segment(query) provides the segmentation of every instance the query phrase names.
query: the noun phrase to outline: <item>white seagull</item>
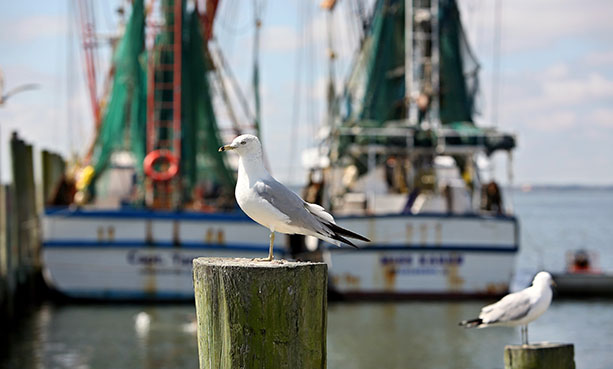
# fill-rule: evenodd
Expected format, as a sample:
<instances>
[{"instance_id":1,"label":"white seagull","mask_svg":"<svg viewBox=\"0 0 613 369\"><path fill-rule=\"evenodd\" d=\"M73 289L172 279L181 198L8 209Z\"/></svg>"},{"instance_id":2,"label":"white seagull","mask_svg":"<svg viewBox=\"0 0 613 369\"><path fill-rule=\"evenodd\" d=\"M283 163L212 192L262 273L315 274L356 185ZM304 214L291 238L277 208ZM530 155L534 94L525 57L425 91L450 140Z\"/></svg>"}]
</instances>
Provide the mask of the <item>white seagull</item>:
<instances>
[{"instance_id":1,"label":"white seagull","mask_svg":"<svg viewBox=\"0 0 613 369\"><path fill-rule=\"evenodd\" d=\"M528 324L542 315L549 308L552 298L552 286L555 285L551 275L548 272L542 271L535 276L531 286L518 292L507 295L497 302L493 304L483 307L478 318L460 322L460 325L470 328L474 327L481 328L492 326L522 326L521 330L522 344L528 345Z\"/></svg>"},{"instance_id":2,"label":"white seagull","mask_svg":"<svg viewBox=\"0 0 613 369\"><path fill-rule=\"evenodd\" d=\"M238 177L235 192L235 197L241 209L252 219L270 230L269 257L258 260L270 262L273 258L273 248L275 232L312 236L340 246L341 242L357 248L347 237L369 242L367 238L336 225L334 218L319 205L306 202L293 192L277 181L269 174L264 165L261 143L255 135L245 134L235 138L232 143L219 148L220 152L230 150L237 152L239 156Z\"/></svg>"}]
</instances>

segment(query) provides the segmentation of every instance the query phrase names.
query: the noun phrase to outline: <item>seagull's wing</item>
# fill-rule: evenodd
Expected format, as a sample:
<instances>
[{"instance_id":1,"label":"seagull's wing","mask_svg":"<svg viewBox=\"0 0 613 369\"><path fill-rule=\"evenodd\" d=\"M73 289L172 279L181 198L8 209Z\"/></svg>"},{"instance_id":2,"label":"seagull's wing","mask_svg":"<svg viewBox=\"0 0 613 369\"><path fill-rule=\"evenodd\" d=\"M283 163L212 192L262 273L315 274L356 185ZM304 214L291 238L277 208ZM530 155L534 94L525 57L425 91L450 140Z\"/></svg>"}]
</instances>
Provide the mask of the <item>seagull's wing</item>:
<instances>
[{"instance_id":1,"label":"seagull's wing","mask_svg":"<svg viewBox=\"0 0 613 369\"><path fill-rule=\"evenodd\" d=\"M267 178L257 182L253 187L257 195L269 203L283 214L287 216L287 224L296 227L322 234L328 235L323 224L316 219L306 208L305 203L299 196L277 181L273 178Z\"/></svg>"},{"instance_id":2,"label":"seagull's wing","mask_svg":"<svg viewBox=\"0 0 613 369\"><path fill-rule=\"evenodd\" d=\"M277 181L274 178L270 177L257 182L253 188L258 196L265 200L282 213L288 217L287 224L297 230L297 233L314 236L336 244L340 242L356 247L354 244L343 237L346 236L368 241L369 240L364 237L344 229L336 225L332 216L324 210L321 206L303 201L299 196Z\"/></svg>"},{"instance_id":3,"label":"seagull's wing","mask_svg":"<svg viewBox=\"0 0 613 369\"><path fill-rule=\"evenodd\" d=\"M481 311L479 318L482 319L484 324L490 324L511 322L525 317L529 312L532 307L530 294L526 289L506 296L499 301L491 305L485 306Z\"/></svg>"}]
</instances>

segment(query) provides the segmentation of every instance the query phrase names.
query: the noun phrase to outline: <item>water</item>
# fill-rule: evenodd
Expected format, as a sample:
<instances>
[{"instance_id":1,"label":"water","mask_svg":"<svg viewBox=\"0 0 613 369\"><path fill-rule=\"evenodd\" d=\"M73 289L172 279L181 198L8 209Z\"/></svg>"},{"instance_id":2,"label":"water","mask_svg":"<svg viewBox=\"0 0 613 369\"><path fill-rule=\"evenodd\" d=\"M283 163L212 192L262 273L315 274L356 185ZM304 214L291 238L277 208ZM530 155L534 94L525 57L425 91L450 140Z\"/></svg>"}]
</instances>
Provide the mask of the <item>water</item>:
<instances>
[{"instance_id":1,"label":"water","mask_svg":"<svg viewBox=\"0 0 613 369\"><path fill-rule=\"evenodd\" d=\"M196 337L193 322L195 312L193 305L57 305L47 304L38 309L25 323L21 330L9 338L8 351L0 361L0 368L22 369L47 368L167 368L177 369L198 367ZM519 329L499 328L468 330L456 326L458 321L475 316L486 301L460 302L347 303L330 305L328 314L328 367L336 369L405 368L503 368L502 354L505 344L520 342ZM566 251L581 247L597 251L600 256L600 266L605 270L613 270L613 191L535 191L514 194L515 206L521 222L521 247L517 268L519 285L540 268L558 272L564 268ZM558 300L554 301L548 311L530 326L530 341L571 342L575 344L575 359L578 369L610 368L613 356L613 300ZM137 315L147 317L150 324L137 324Z\"/></svg>"}]
</instances>

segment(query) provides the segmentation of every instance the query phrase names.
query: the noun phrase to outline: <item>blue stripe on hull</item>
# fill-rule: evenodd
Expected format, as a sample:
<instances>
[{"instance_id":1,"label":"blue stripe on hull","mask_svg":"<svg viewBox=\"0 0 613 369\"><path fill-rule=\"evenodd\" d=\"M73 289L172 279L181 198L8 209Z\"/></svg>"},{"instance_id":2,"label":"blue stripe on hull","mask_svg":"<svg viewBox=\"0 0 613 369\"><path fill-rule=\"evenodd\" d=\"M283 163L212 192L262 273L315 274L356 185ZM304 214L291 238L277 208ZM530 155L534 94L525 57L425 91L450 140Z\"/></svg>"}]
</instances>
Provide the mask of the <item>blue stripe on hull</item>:
<instances>
[{"instance_id":1,"label":"blue stripe on hull","mask_svg":"<svg viewBox=\"0 0 613 369\"><path fill-rule=\"evenodd\" d=\"M179 245L172 242L162 242L148 243L136 241L118 241L110 242L106 241L102 242L86 240L53 240L43 242L43 248L85 248L89 249L96 248L104 249L109 248L139 248L152 250L157 249L188 250L216 250L239 251L269 252L269 245L236 244L208 244L192 242L183 242ZM286 251L281 248L274 248L274 252L281 254Z\"/></svg>"},{"instance_id":2,"label":"blue stripe on hull","mask_svg":"<svg viewBox=\"0 0 613 369\"><path fill-rule=\"evenodd\" d=\"M492 252L513 253L517 252L519 248L517 246L509 245L500 246L486 245L482 246L470 245L446 245L434 246L436 245L426 246L398 245L370 245L357 249L352 249L352 251L359 252L397 251L413 251L417 252L422 251L426 251L430 252L435 251L446 251L469 252ZM344 251L344 250L334 245L326 244L327 248L331 251Z\"/></svg>"},{"instance_id":3,"label":"blue stripe on hull","mask_svg":"<svg viewBox=\"0 0 613 369\"><path fill-rule=\"evenodd\" d=\"M138 290L131 291L113 290L61 290L60 293L71 298L99 300L132 301L140 300L163 301L193 300L194 296L193 292L189 293L170 291L158 291L150 293Z\"/></svg>"},{"instance_id":4,"label":"blue stripe on hull","mask_svg":"<svg viewBox=\"0 0 613 369\"><path fill-rule=\"evenodd\" d=\"M215 250L268 252L269 247L266 245L236 244L208 244L192 242L183 242L180 244L175 244L171 242L157 242L152 244L136 241L118 241L110 242L106 241L102 242L85 240L81 241L77 240L55 240L43 242L43 248L132 248L155 249L192 250ZM371 252L386 251L445 251L478 252L499 252L512 253L518 251L518 247L513 245L496 246L492 245L477 246L475 245L445 245L417 246L397 244L391 245L370 245L361 247L358 249L349 248L344 246L340 248L334 245L327 245L327 248L331 251ZM281 248L274 248L275 253L285 253L285 249Z\"/></svg>"},{"instance_id":5,"label":"blue stripe on hull","mask_svg":"<svg viewBox=\"0 0 613 369\"><path fill-rule=\"evenodd\" d=\"M200 220L253 223L254 222L241 211L222 213L182 212L156 211L126 208L118 210L86 210L80 209L74 210L66 208L45 208L45 216L51 217L92 218L119 218L123 219L128 218L186 220ZM335 220L361 220L391 218L413 218L417 219L422 218L459 219L476 219L490 221L517 222L516 216L498 215L486 215L470 213L464 214L433 213L405 214L392 213L394 214L361 215L336 216Z\"/></svg>"},{"instance_id":6,"label":"blue stripe on hull","mask_svg":"<svg viewBox=\"0 0 613 369\"><path fill-rule=\"evenodd\" d=\"M239 211L224 213L181 212L157 211L131 209L109 210L73 210L65 208L45 208L45 216L49 217L72 218L97 218L142 219L188 220L202 220L217 221L236 222L255 223L250 219L244 213Z\"/></svg>"}]
</instances>

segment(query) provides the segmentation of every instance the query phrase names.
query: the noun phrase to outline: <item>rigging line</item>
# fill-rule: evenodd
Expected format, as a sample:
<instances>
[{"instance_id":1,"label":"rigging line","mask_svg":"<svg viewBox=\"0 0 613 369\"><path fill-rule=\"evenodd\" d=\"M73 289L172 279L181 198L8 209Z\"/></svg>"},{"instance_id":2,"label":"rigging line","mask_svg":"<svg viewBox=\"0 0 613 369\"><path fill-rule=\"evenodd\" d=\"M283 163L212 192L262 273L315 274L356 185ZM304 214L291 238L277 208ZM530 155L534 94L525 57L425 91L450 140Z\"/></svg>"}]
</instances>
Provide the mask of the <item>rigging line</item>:
<instances>
[{"instance_id":1,"label":"rigging line","mask_svg":"<svg viewBox=\"0 0 613 369\"><path fill-rule=\"evenodd\" d=\"M298 129L300 117L300 110L302 70L303 47L296 48L295 61L293 102L291 120L290 142L297 142L298 136ZM298 149L297 145L290 145L290 153L288 163L288 181L293 181L294 167L296 153ZM297 6L297 20L300 31L300 35L302 36L304 32L304 12L301 11L300 6Z\"/></svg>"},{"instance_id":2,"label":"rigging line","mask_svg":"<svg viewBox=\"0 0 613 369\"><path fill-rule=\"evenodd\" d=\"M61 52L57 52L56 55L55 75L57 79L55 81L58 91L51 98L52 106L58 107L61 106L60 99L63 94L62 88L65 88L62 73L62 66L64 66L65 56ZM58 132L61 131L60 126L61 122L60 117L60 110L58 109L54 115L52 123L52 127L54 127L54 136L53 138L54 142L58 142L57 137ZM67 47L67 38L58 37L56 41L57 43L57 51L62 50L63 45ZM65 17L66 26L69 27L70 17ZM60 11L65 10L68 15L68 8L65 9L60 9ZM65 1L63 5L67 5ZM67 32L65 36L69 36Z\"/></svg>"},{"instance_id":3,"label":"rigging line","mask_svg":"<svg viewBox=\"0 0 613 369\"><path fill-rule=\"evenodd\" d=\"M347 42L339 42L336 44L344 45L343 56L350 56L359 50L363 36L363 31L361 27L361 22L355 14L359 14L354 9L350 8L348 3L346 3L346 11L348 19L353 19L346 28L350 29L345 34L347 38ZM341 70L344 72L338 75L340 76L344 75L346 76L350 74L352 65L351 61L347 62L347 61L342 64L340 62L341 58L337 58L337 70ZM354 59L350 57L342 59L349 60ZM342 76L338 81L342 84Z\"/></svg>"},{"instance_id":4,"label":"rigging line","mask_svg":"<svg viewBox=\"0 0 613 369\"><path fill-rule=\"evenodd\" d=\"M229 3L229 5L223 9L227 9L224 13L222 20L221 25L224 30L225 31L232 36L242 36L251 29L252 25L251 20L247 18L244 24L233 27L233 25L238 23L237 11L238 7L236 5L238 1L232 0L223 3Z\"/></svg>"},{"instance_id":5,"label":"rigging line","mask_svg":"<svg viewBox=\"0 0 613 369\"><path fill-rule=\"evenodd\" d=\"M74 132L73 127L74 119L71 107L71 91L74 86L74 67L73 63L74 43L74 28L70 18L75 19L76 17L74 4L72 0L67 0L68 15L67 20L66 47L66 82L65 87L66 109L66 122L68 130L68 135L69 155L71 156L75 154L74 149L73 136Z\"/></svg>"},{"instance_id":6,"label":"rigging line","mask_svg":"<svg viewBox=\"0 0 613 369\"><path fill-rule=\"evenodd\" d=\"M351 49L351 45L353 45L356 39L360 37L355 33L359 33L359 29L357 29L357 20L354 14L351 3L345 1L344 8L347 16L343 19L347 19L347 27L338 26L339 29L344 29L344 33L339 32L340 36L345 35L345 42L339 42L338 44L344 46L343 54L345 54L346 49Z\"/></svg>"},{"instance_id":7,"label":"rigging line","mask_svg":"<svg viewBox=\"0 0 613 369\"><path fill-rule=\"evenodd\" d=\"M316 91L317 85L315 80L316 72L316 52L314 43L315 39L314 34L314 27L312 27L314 22L313 11L313 5L309 2L304 2L306 9L307 18L305 24L309 25L306 34L307 56L308 59L307 72L308 89L306 95L305 93L307 108L306 112L307 122L307 127L311 127L311 137L315 137L316 133L316 119L317 103L314 94Z\"/></svg>"},{"instance_id":8,"label":"rigging line","mask_svg":"<svg viewBox=\"0 0 613 369\"><path fill-rule=\"evenodd\" d=\"M211 53L211 61L213 64L212 68L215 72L216 77L218 86L218 92L222 99L227 111L227 113L232 124L232 127L235 135L240 135L242 131L240 125L232 107L231 103L225 83L221 68L218 67L219 63L215 58L214 53Z\"/></svg>"},{"instance_id":9,"label":"rigging line","mask_svg":"<svg viewBox=\"0 0 613 369\"><path fill-rule=\"evenodd\" d=\"M254 117L251 111L247 100L242 92L234 75L231 68L230 68L220 47L218 44L215 48L216 53L217 52L220 64L231 83L231 85L239 101L239 105L240 105L246 118L249 122L253 122Z\"/></svg>"},{"instance_id":10,"label":"rigging line","mask_svg":"<svg viewBox=\"0 0 613 369\"><path fill-rule=\"evenodd\" d=\"M328 63L328 82L326 90L327 110L326 119L328 127L331 127L336 110L336 70L335 66L338 53L335 49L334 35L336 34L334 25L337 23L333 20L334 14L333 9L331 9L326 11L326 22L327 38L329 53L327 61ZM341 40L341 41L350 42L347 40ZM342 35L340 31L338 35Z\"/></svg>"},{"instance_id":11,"label":"rigging line","mask_svg":"<svg viewBox=\"0 0 613 369\"><path fill-rule=\"evenodd\" d=\"M90 47L92 48L93 59L92 60L94 68L94 77L96 81L95 85L96 87L95 93L96 95L96 99L98 102L98 83L100 72L100 60L99 53L97 52L99 45L96 22L96 16L93 9L94 4L87 0L84 1L88 19L91 20L91 28L89 31L91 39L93 43Z\"/></svg>"},{"instance_id":12,"label":"rigging line","mask_svg":"<svg viewBox=\"0 0 613 369\"><path fill-rule=\"evenodd\" d=\"M252 85L254 97L254 106L255 110L254 125L256 128L256 135L260 136L261 106L260 107L259 68L260 31L262 22L261 15L261 10L257 0L253 2L254 18L255 28L254 28L253 51Z\"/></svg>"},{"instance_id":13,"label":"rigging line","mask_svg":"<svg viewBox=\"0 0 613 369\"><path fill-rule=\"evenodd\" d=\"M500 86L500 56L502 39L501 34L501 21L502 4L501 0L495 0L494 17L494 34L493 57L492 80L492 92L491 119L494 126L498 126L498 102Z\"/></svg>"}]
</instances>

